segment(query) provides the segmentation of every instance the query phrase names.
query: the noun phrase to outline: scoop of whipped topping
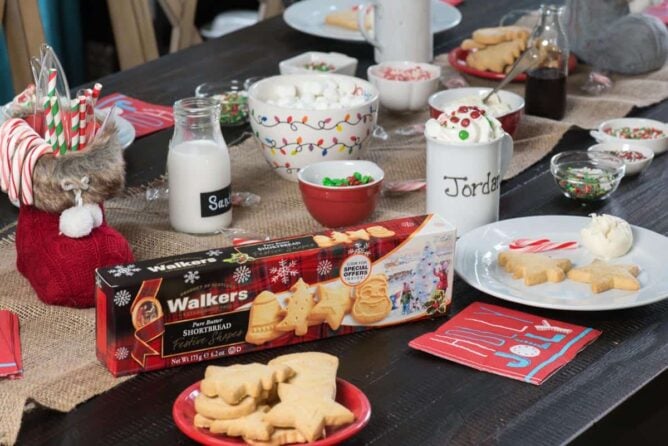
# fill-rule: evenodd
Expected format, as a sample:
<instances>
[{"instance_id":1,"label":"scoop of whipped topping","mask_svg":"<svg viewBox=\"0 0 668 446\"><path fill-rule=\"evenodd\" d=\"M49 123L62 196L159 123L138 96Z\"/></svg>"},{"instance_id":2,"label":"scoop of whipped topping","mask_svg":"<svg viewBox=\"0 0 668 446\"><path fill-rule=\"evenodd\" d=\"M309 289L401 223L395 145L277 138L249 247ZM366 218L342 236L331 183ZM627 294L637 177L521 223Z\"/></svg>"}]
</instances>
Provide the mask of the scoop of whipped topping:
<instances>
[{"instance_id":1,"label":"scoop of whipped topping","mask_svg":"<svg viewBox=\"0 0 668 446\"><path fill-rule=\"evenodd\" d=\"M429 119L425 125L425 135L440 141L448 142L469 143L489 142L497 139L504 134L501 124L497 119L490 115L486 109L481 107L466 105L462 105L455 107L447 107L437 119Z\"/></svg>"},{"instance_id":2,"label":"scoop of whipped topping","mask_svg":"<svg viewBox=\"0 0 668 446\"><path fill-rule=\"evenodd\" d=\"M593 255L606 259L616 258L624 255L631 249L633 242L633 237L630 225L624 220L617 217L605 214L591 214L592 220L589 225L581 230L581 236L584 247L590 251Z\"/></svg>"},{"instance_id":3,"label":"scoop of whipped topping","mask_svg":"<svg viewBox=\"0 0 668 446\"><path fill-rule=\"evenodd\" d=\"M503 102L497 93L491 95L486 103L481 102L483 98L487 93L485 90L482 95L470 95L454 100L446 105L453 107L461 105L470 105L478 107L485 107L492 116L497 117L502 116L508 113L512 110L510 104Z\"/></svg>"}]
</instances>

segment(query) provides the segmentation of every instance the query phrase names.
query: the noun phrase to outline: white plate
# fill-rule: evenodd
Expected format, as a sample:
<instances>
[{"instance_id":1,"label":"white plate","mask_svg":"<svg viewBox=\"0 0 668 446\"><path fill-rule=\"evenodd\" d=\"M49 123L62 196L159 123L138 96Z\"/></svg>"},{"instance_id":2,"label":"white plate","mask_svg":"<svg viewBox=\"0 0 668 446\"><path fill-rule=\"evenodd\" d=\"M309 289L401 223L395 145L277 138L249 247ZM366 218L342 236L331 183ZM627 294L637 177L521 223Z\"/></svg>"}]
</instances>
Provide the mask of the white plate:
<instances>
[{"instance_id":1,"label":"white plate","mask_svg":"<svg viewBox=\"0 0 668 446\"><path fill-rule=\"evenodd\" d=\"M647 229L633 226L634 245L629 253L622 257L612 260L611 263L632 263L638 265L642 271L638 277L642 288L636 292L612 290L597 294L592 293L589 285L568 280L558 283L547 283L529 287L524 285L522 280L516 280L497 263L497 254L506 249L510 241L521 238L548 238L554 241L580 241L579 231L590 222L590 218L566 216L537 216L505 220L481 227L467 233L458 240L456 248L455 270L463 280L479 290L502 299L530 306L554 309L585 311L596 311L627 308L647 305L668 298L668 276L666 268L668 264L668 238ZM552 251L545 253L552 257L570 258L574 266L585 266L593 260L593 256L583 247L572 250Z\"/></svg>"},{"instance_id":2,"label":"white plate","mask_svg":"<svg viewBox=\"0 0 668 446\"><path fill-rule=\"evenodd\" d=\"M305 33L321 37L350 41L366 41L360 32L324 24L326 15L334 11L350 9L357 5L364 3L364 0L303 0L293 4L284 11L283 18L290 27ZM432 0L432 33L442 32L458 25L462 17L458 9L438 0Z\"/></svg>"},{"instance_id":3,"label":"white plate","mask_svg":"<svg viewBox=\"0 0 668 446\"><path fill-rule=\"evenodd\" d=\"M136 134L135 129L131 123L124 118L120 116L115 116L114 118L118 131L119 143L124 150L134 142Z\"/></svg>"}]
</instances>

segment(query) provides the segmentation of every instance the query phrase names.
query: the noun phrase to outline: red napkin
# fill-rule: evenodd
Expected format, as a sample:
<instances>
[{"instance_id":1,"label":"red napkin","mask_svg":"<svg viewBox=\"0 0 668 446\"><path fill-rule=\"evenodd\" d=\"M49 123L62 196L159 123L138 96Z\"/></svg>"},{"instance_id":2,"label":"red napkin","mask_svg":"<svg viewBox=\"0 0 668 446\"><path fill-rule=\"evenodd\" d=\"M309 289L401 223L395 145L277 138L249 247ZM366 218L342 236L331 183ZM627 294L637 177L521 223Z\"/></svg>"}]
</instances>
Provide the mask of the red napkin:
<instances>
[{"instance_id":1,"label":"red napkin","mask_svg":"<svg viewBox=\"0 0 668 446\"><path fill-rule=\"evenodd\" d=\"M668 24L668 1L664 1L663 3L657 5L651 6L644 11L643 12L650 15L654 16L660 19L664 24Z\"/></svg>"},{"instance_id":2,"label":"red napkin","mask_svg":"<svg viewBox=\"0 0 668 446\"><path fill-rule=\"evenodd\" d=\"M463 0L440 0L443 2L451 5L452 6L457 6L463 2Z\"/></svg>"},{"instance_id":3,"label":"red napkin","mask_svg":"<svg viewBox=\"0 0 668 446\"><path fill-rule=\"evenodd\" d=\"M593 329L541 317L492 305L475 302L441 326L434 332L420 336L409 343L411 347L470 367L538 385L542 383L560 368L572 360L576 354L599 336L601 332Z\"/></svg>"},{"instance_id":4,"label":"red napkin","mask_svg":"<svg viewBox=\"0 0 668 446\"><path fill-rule=\"evenodd\" d=\"M13 379L22 377L22 362L19 332L19 323L18 318L13 312L6 310L0 310L0 377L5 377Z\"/></svg>"},{"instance_id":5,"label":"red napkin","mask_svg":"<svg viewBox=\"0 0 668 446\"><path fill-rule=\"evenodd\" d=\"M108 108L115 104L120 115L131 123L135 129L137 138L174 126L172 107L148 103L119 93L114 93L99 99L95 108L101 109Z\"/></svg>"}]
</instances>

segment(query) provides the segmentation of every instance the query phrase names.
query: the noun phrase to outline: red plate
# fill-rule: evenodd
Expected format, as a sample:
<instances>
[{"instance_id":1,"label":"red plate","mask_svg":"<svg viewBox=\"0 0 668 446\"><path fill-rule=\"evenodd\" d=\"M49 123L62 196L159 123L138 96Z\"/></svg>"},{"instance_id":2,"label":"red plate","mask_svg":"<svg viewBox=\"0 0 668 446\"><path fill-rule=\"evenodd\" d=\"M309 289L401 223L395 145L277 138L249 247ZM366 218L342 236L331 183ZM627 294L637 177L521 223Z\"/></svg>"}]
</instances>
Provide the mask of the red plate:
<instances>
[{"instance_id":1,"label":"red plate","mask_svg":"<svg viewBox=\"0 0 668 446\"><path fill-rule=\"evenodd\" d=\"M344 380L337 378L337 390L336 401L351 410L355 416L355 421L351 424L334 429L327 428L327 434L325 438L308 444L314 446L328 446L335 445L356 434L368 423L371 413L371 406L366 396L359 388ZM230 437L222 435L211 434L208 430L194 427L193 421L195 416L194 399L199 393L199 381L186 388L174 402L172 414L178 428L186 435L197 442L208 445L227 446L237 446L246 443L238 437Z\"/></svg>"},{"instance_id":2,"label":"red plate","mask_svg":"<svg viewBox=\"0 0 668 446\"><path fill-rule=\"evenodd\" d=\"M448 60L451 66L458 71L474 76L487 79L496 80L503 80L506 74L488 71L478 70L467 65L466 60L469 51L465 50L460 47L457 47L448 53ZM569 58L569 72L573 71L577 65L577 61L574 55L571 54ZM522 73L516 77L513 82L522 82L526 80L526 74Z\"/></svg>"}]
</instances>

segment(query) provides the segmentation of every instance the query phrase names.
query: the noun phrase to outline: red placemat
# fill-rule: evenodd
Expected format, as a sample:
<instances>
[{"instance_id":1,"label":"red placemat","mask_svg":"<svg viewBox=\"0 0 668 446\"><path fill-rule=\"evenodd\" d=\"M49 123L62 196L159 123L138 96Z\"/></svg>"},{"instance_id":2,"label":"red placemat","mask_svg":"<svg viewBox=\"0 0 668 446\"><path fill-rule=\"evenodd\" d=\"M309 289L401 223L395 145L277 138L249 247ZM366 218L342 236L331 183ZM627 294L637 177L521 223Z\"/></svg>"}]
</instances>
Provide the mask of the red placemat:
<instances>
[{"instance_id":1,"label":"red placemat","mask_svg":"<svg viewBox=\"0 0 668 446\"><path fill-rule=\"evenodd\" d=\"M644 11L644 13L654 16L660 19L664 24L668 24L668 1L665 1L659 5L651 6Z\"/></svg>"},{"instance_id":2,"label":"red placemat","mask_svg":"<svg viewBox=\"0 0 668 446\"><path fill-rule=\"evenodd\" d=\"M137 138L174 126L172 107L148 103L119 93L114 93L101 98L97 103L96 108L101 109L108 108L115 104L120 115L132 124L135 129Z\"/></svg>"},{"instance_id":3,"label":"red placemat","mask_svg":"<svg viewBox=\"0 0 668 446\"><path fill-rule=\"evenodd\" d=\"M19 378L22 376L22 360L19 333L19 323L18 318L13 312L6 310L0 310L0 377Z\"/></svg>"},{"instance_id":4,"label":"red placemat","mask_svg":"<svg viewBox=\"0 0 668 446\"><path fill-rule=\"evenodd\" d=\"M572 360L576 354L599 336L601 332L597 330L537 316L492 305L475 302L434 331L421 336L408 343L411 347L470 367L538 385L542 383L560 368Z\"/></svg>"}]
</instances>

